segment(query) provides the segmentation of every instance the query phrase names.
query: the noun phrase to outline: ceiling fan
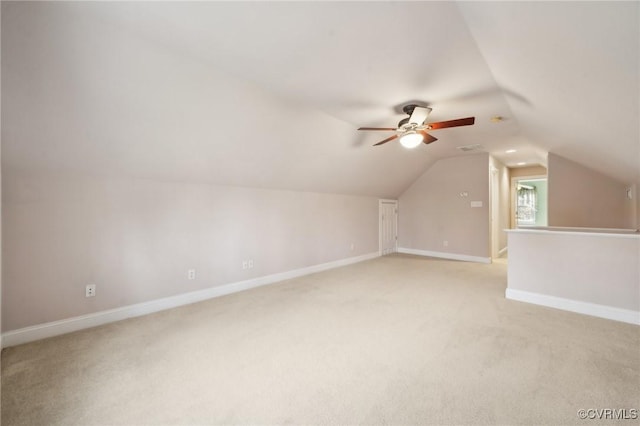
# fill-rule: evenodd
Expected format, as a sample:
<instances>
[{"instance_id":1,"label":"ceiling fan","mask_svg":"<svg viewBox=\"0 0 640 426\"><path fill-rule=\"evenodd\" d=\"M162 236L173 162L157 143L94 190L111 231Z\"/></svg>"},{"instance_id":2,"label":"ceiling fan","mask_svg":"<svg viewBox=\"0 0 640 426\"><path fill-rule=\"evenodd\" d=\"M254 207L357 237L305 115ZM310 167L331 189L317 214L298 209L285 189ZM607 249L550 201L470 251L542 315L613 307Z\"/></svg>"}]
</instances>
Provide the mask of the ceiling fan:
<instances>
[{"instance_id":1,"label":"ceiling fan","mask_svg":"<svg viewBox=\"0 0 640 426\"><path fill-rule=\"evenodd\" d=\"M473 125L475 121L475 117L470 117L427 124L425 121L432 109L413 104L403 106L403 111L410 116L400 120L397 128L383 128L361 127L357 130L393 131L398 133L377 143L374 146L382 145L397 138L404 147L409 148L417 147L420 143L430 144L438 139L426 132L426 130L435 130L445 128Z\"/></svg>"}]
</instances>

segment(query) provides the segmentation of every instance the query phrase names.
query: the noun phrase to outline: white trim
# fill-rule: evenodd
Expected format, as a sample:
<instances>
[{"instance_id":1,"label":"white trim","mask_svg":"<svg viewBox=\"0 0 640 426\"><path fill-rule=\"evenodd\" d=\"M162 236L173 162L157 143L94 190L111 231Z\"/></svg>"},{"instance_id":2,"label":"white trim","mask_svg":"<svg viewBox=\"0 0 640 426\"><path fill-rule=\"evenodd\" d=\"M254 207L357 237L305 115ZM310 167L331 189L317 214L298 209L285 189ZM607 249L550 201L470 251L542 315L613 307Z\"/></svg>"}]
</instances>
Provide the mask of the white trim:
<instances>
[{"instance_id":1,"label":"white trim","mask_svg":"<svg viewBox=\"0 0 640 426\"><path fill-rule=\"evenodd\" d=\"M379 257L379 252L367 254L274 274L197 291L186 293L142 303L41 324L3 333L2 338L3 347L8 347L106 324L130 318L149 314L222 296L310 274L356 263Z\"/></svg>"},{"instance_id":2,"label":"white trim","mask_svg":"<svg viewBox=\"0 0 640 426\"><path fill-rule=\"evenodd\" d=\"M625 229L603 228L581 228L559 227L546 227L540 228L527 227L523 228L506 229L506 233L524 233L547 234L560 234L586 236L599 236L627 238L640 238L640 233L635 229Z\"/></svg>"},{"instance_id":3,"label":"white trim","mask_svg":"<svg viewBox=\"0 0 640 426\"><path fill-rule=\"evenodd\" d=\"M530 292L514 289L507 288L505 292L505 297L509 299L563 310L597 317L638 325L640 325L640 312L631 310L596 304Z\"/></svg>"},{"instance_id":4,"label":"white trim","mask_svg":"<svg viewBox=\"0 0 640 426\"><path fill-rule=\"evenodd\" d=\"M406 248L398 248L398 253L417 255L422 256L442 258L446 259L455 260L474 262L481 263L491 263L491 257L483 257L467 255L451 253L430 251L414 249Z\"/></svg>"},{"instance_id":5,"label":"white trim","mask_svg":"<svg viewBox=\"0 0 640 426\"><path fill-rule=\"evenodd\" d=\"M500 257L504 255L504 254L508 252L508 246L505 246L505 247L499 250L498 255Z\"/></svg>"}]
</instances>

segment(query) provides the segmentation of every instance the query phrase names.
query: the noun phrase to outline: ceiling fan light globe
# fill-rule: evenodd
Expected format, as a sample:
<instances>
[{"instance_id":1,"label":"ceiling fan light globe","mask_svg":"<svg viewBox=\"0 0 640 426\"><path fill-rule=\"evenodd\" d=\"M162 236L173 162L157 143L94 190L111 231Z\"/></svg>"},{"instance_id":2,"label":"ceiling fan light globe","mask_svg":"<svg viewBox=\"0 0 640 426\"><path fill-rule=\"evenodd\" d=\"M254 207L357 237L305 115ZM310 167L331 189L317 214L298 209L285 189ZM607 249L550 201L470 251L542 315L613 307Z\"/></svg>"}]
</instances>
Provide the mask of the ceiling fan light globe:
<instances>
[{"instance_id":1,"label":"ceiling fan light globe","mask_svg":"<svg viewBox=\"0 0 640 426\"><path fill-rule=\"evenodd\" d=\"M423 142L423 136L415 131L409 131L405 133L400 137L400 144L406 148L415 148Z\"/></svg>"}]
</instances>

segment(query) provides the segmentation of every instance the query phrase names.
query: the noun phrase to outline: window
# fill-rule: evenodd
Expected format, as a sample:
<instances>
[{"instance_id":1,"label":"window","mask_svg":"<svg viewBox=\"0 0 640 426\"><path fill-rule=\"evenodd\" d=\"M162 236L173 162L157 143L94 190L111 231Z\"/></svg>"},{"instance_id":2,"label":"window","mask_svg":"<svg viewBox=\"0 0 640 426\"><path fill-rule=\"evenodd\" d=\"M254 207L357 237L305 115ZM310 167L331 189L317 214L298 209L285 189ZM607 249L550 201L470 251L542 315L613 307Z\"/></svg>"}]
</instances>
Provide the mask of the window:
<instances>
[{"instance_id":1,"label":"window","mask_svg":"<svg viewBox=\"0 0 640 426\"><path fill-rule=\"evenodd\" d=\"M537 203L537 192L535 187L519 184L517 190L517 209L516 214L518 225L535 225L536 221Z\"/></svg>"}]
</instances>

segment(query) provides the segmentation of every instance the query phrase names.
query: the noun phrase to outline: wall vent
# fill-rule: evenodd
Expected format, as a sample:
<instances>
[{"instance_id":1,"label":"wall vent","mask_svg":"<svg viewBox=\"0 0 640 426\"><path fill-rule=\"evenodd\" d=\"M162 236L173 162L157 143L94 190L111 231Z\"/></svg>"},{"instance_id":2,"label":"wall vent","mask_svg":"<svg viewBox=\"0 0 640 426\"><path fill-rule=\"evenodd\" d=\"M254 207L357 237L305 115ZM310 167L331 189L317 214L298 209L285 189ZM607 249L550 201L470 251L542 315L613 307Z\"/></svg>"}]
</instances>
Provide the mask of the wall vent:
<instances>
[{"instance_id":1,"label":"wall vent","mask_svg":"<svg viewBox=\"0 0 640 426\"><path fill-rule=\"evenodd\" d=\"M457 149L464 152L477 151L483 150L483 149L482 145L478 144L472 144L474 145L459 146L455 148Z\"/></svg>"}]
</instances>

